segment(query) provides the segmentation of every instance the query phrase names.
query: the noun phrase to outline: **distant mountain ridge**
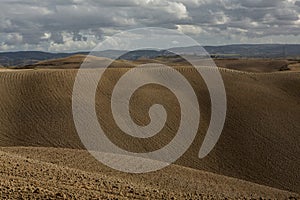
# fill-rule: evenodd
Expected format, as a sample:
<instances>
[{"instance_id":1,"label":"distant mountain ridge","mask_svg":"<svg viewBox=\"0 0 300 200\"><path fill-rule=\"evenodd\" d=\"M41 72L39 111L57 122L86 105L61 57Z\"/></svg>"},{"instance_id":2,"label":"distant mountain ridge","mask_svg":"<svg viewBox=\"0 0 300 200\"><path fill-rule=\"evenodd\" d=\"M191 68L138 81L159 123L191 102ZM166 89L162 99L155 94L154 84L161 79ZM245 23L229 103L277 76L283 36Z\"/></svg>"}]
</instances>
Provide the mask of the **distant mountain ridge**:
<instances>
[{"instance_id":1,"label":"distant mountain ridge","mask_svg":"<svg viewBox=\"0 0 300 200\"><path fill-rule=\"evenodd\" d=\"M223 58L291 58L300 57L300 44L235 44L237 45L213 46L204 46L204 48L212 57ZM171 52L175 52L186 55L197 55L203 51L202 47L194 46L189 47L180 47L157 51L153 50L138 50L129 52L118 50L109 50L97 52L97 56L105 57L114 59L135 60L142 58L155 58L161 56L170 56L175 55ZM89 52L58 53L43 52L37 51L21 51L17 52L0 52L0 66L21 66L30 65L43 60L56 59L71 56L77 54L89 55Z\"/></svg>"},{"instance_id":2,"label":"distant mountain ridge","mask_svg":"<svg viewBox=\"0 0 300 200\"><path fill-rule=\"evenodd\" d=\"M212 55L220 56L221 57L227 55L227 56L236 57L242 57L265 58L277 58L296 57L300 56L300 44L236 44L236 45L214 46L206 46L204 47L207 52ZM182 49L183 51L182 53L186 52L192 53L193 51L196 52L198 47L187 47Z\"/></svg>"}]
</instances>

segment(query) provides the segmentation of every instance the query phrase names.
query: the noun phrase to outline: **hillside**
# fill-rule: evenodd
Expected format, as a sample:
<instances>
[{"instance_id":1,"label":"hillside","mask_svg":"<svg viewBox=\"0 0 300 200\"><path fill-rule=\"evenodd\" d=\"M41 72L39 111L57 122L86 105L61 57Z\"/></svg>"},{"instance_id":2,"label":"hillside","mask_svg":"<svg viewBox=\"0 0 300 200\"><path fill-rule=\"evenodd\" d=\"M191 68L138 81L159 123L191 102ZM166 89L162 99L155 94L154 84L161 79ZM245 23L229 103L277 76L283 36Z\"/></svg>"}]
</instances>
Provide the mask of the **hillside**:
<instances>
[{"instance_id":1,"label":"hillside","mask_svg":"<svg viewBox=\"0 0 300 200\"><path fill-rule=\"evenodd\" d=\"M0 148L1 171L0 176L0 195L3 199L8 198L41 199L84 199L91 198L110 199L114 198L123 199L217 199L250 199L252 198L257 199L261 198L266 199L285 199L300 198L297 194L268 187L237 179L214 174L200 170L196 170L179 166L172 165L163 170L147 174L131 175L111 170L93 159L86 151L79 150L52 148L12 147L12 148Z\"/></svg>"},{"instance_id":2,"label":"hillside","mask_svg":"<svg viewBox=\"0 0 300 200\"><path fill-rule=\"evenodd\" d=\"M170 173L174 170L174 179L189 180L189 176L180 178L176 170L184 170L183 174L190 170L196 174L191 177L203 176L209 171L222 176L212 174L207 175L205 181L217 182L217 186L212 188L222 194L248 196L255 191L264 197L274 198L274 194L279 191L254 184L258 184L300 193L300 157L300 134L300 108L299 104L300 92L300 72L248 73L225 69L221 70L227 92L228 110L225 126L219 142L209 156L200 160L197 155L209 122L210 110L210 102L206 87L194 69L186 67L176 67L190 81L198 97L201 111L200 129L194 142L188 151L176 163L176 169L171 168L166 170ZM73 69L40 69L36 70L5 70L0 72L0 145L3 151L15 153L33 159L29 162L39 163L36 168L61 169L43 162L62 163L63 167L67 166L85 171L79 162L84 161L79 150L84 148L75 130L72 114L71 97L74 82L77 71ZM104 129L115 127L115 132L108 133L108 137L123 148L134 151L147 151L163 146L172 138L176 131L179 107L172 94L161 87L150 86L142 88L133 99L131 110L133 118L143 124L148 122L147 108L154 103L162 103L166 107L168 114L167 128L160 133L158 137L147 140L133 140L130 136L122 134L113 121L109 104L109 99L114 83L129 69L125 68L109 68L106 73L107 78L100 85L102 89L97 91L96 108L99 120ZM17 164L26 162L3 152L1 160L6 162L1 167L3 177L19 177L20 182L5 182L5 184L23 187L25 183L14 170L10 174L3 169L14 166L14 161L7 164L6 159L17 159ZM201 191L205 194L215 194L215 191L206 191L205 186L193 179L195 186L190 186L182 193L186 194L192 191ZM160 180L165 171L160 171L152 174L156 182L167 181L167 177ZM243 184L251 184L244 188L235 188L242 183L236 179L251 181ZM229 194L226 187L223 191L224 184L229 184L231 188ZM35 172L25 166L24 170L30 174ZM72 166L74 151L77 162ZM165 189L164 184L158 186L160 191ZM101 167L96 172L106 173ZM129 179L135 176L121 174ZM164 193L168 194L174 189L167 189ZM58 159L53 155L65 155ZM115 170L108 175L118 174ZM95 73L92 69L85 73ZM68 148L63 151L55 148ZM67 169L63 169L68 173L74 174ZM34 184L40 185L35 179ZM47 182L47 176L42 182ZM150 70L163 70L158 68ZM238 179L226 178L233 177Z\"/></svg>"}]
</instances>

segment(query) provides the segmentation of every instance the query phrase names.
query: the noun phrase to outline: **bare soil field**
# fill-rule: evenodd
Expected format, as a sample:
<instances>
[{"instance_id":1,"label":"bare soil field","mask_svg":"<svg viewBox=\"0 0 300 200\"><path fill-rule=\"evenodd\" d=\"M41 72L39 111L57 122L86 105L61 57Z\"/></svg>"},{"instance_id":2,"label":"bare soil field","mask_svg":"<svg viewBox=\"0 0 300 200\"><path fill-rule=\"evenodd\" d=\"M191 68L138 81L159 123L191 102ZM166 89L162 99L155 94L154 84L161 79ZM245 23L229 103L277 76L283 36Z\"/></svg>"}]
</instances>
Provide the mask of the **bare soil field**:
<instances>
[{"instance_id":1,"label":"bare soil field","mask_svg":"<svg viewBox=\"0 0 300 200\"><path fill-rule=\"evenodd\" d=\"M200 127L194 142L184 155L172 165L162 170L145 174L127 174L110 169L90 156L81 142L75 128L72 113L72 93L74 81L77 73L77 69L46 69L53 61L37 69L29 70L1 70L0 75L0 180L1 199L36 198L69 199L85 199L89 198L110 199L257 199L299 199L300 187L300 100L300 72L290 70L282 72L262 73L251 73L225 69L220 69L226 89L228 108L225 126L220 139L211 153L204 159L198 159L198 153L209 124L211 104L205 83L195 69L187 67L176 67L176 70L185 76L195 90L201 111ZM180 109L175 97L167 88L152 85L143 87L136 92L131 101L130 109L133 120L138 121L141 125L149 123L148 109L153 103L163 104L168 114L166 126L157 136L145 140L135 139L121 131L114 122L109 100L114 86L118 80L129 69L115 67L106 70L104 79L100 81L96 96L96 108L98 120L104 130L114 130L106 134L116 145L131 151L150 151L166 145L176 133ZM88 69L86 73L93 73L93 69ZM73 61L63 60L75 65ZM59 62L51 65L60 66ZM157 68L151 70L164 70Z\"/></svg>"},{"instance_id":2,"label":"bare soil field","mask_svg":"<svg viewBox=\"0 0 300 200\"><path fill-rule=\"evenodd\" d=\"M37 147L5 147L0 150L1 167L0 184L0 197L3 199L36 199L40 198L47 199L257 199L261 198L266 199L293 199L300 198L298 194L261 185L200 170L197 170L176 165L172 165L160 171L140 175L132 174L127 174L115 171L101 164L90 156L86 151L82 150L53 148Z\"/></svg>"}]
</instances>

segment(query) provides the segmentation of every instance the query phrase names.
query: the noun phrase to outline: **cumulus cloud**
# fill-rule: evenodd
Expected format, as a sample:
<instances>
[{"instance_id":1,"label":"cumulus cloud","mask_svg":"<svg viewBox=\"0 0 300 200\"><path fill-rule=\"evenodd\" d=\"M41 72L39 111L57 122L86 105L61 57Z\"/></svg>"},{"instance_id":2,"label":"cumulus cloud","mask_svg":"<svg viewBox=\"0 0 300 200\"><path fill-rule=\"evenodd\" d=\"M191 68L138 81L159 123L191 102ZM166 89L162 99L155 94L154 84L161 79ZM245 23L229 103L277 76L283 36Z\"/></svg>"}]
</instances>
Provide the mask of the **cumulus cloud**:
<instances>
[{"instance_id":1,"label":"cumulus cloud","mask_svg":"<svg viewBox=\"0 0 300 200\"><path fill-rule=\"evenodd\" d=\"M22 35L21 35L18 33L11 33L7 34L5 39L4 40L4 44L7 45L16 45L21 44L23 39Z\"/></svg>"},{"instance_id":2,"label":"cumulus cloud","mask_svg":"<svg viewBox=\"0 0 300 200\"><path fill-rule=\"evenodd\" d=\"M294 0L274 0L270 1L262 0L170 0L163 1L157 0L105 0L101 1L93 0L44 0L40 1L30 0L1 0L0 15L0 50L24 50L65 51L90 50L100 41L111 35L120 31L134 28L150 26L170 28L178 30L193 37L204 44L217 44L268 41L275 41L278 37L282 41L290 41L300 36L299 26L300 22L300 1Z\"/></svg>"},{"instance_id":3,"label":"cumulus cloud","mask_svg":"<svg viewBox=\"0 0 300 200\"><path fill-rule=\"evenodd\" d=\"M203 29L201 27L193 25L176 25L178 31L179 31L185 34L200 35L198 34L203 33Z\"/></svg>"}]
</instances>

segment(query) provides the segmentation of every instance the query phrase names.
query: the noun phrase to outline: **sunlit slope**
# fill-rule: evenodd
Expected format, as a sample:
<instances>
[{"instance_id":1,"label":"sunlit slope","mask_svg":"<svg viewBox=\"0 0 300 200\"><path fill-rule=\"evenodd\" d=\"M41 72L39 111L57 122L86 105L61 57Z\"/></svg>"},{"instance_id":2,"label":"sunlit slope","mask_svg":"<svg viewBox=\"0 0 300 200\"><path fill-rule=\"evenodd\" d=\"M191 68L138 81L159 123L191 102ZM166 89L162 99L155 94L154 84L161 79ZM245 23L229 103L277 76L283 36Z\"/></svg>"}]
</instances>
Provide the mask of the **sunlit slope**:
<instances>
[{"instance_id":1,"label":"sunlit slope","mask_svg":"<svg viewBox=\"0 0 300 200\"><path fill-rule=\"evenodd\" d=\"M228 108L225 126L219 142L209 156L201 160L197 156L210 119L210 101L207 89L196 70L187 68L177 68L190 82L197 94L201 111L200 129L192 146L175 164L209 171L287 190L300 192L300 179L299 175L300 167L300 137L299 133L300 127L300 73L290 72L267 74L258 74L244 73L228 70L221 70L227 94ZM0 73L0 146L16 146L60 147L78 149L84 148L79 139L73 121L71 95L76 74L76 70L31 70L27 71L4 71ZM99 84L96 99L96 106L99 122L111 140L123 148L133 151L146 151L158 149L167 144L176 133L180 119L178 103L174 95L165 88L152 85L144 87L134 95L130 106L133 119L140 125L149 124L148 109L154 103L160 103L164 105L168 113L167 126L155 137L145 140L135 140L121 131L112 119L109 100L114 84L128 69L110 69L105 73L105 77ZM92 73L88 69L86 73Z\"/></svg>"}]
</instances>

